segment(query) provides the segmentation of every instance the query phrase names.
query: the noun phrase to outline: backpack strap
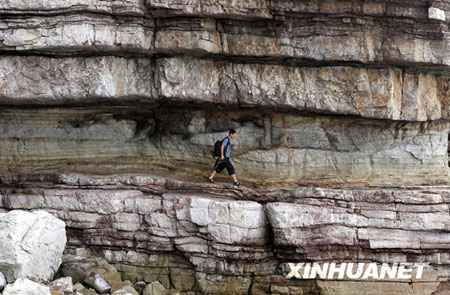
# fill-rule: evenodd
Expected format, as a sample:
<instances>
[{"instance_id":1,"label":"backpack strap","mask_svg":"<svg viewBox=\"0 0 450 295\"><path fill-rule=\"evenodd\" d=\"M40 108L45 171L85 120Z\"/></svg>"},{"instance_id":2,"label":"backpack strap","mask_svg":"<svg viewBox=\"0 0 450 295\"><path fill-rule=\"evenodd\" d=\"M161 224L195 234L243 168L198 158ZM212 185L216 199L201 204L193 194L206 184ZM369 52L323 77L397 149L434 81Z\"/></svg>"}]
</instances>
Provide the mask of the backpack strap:
<instances>
[{"instance_id":1,"label":"backpack strap","mask_svg":"<svg viewBox=\"0 0 450 295\"><path fill-rule=\"evenodd\" d=\"M228 136L224 138L222 142L226 139L228 138L228 142L224 149L224 154L226 150L226 149L230 144L231 146L230 138L229 140Z\"/></svg>"}]
</instances>

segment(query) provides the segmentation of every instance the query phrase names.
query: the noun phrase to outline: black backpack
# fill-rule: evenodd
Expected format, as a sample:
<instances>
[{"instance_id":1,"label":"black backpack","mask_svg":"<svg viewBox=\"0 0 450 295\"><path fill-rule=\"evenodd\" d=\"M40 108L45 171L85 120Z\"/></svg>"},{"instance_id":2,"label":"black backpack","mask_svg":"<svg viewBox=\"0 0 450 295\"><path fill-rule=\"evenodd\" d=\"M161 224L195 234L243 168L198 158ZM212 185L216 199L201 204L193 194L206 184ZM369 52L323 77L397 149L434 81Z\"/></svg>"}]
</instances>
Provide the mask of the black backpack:
<instances>
[{"instance_id":1,"label":"black backpack","mask_svg":"<svg viewBox=\"0 0 450 295\"><path fill-rule=\"evenodd\" d=\"M224 140L228 137L226 137L222 140L218 140L215 142L214 149L212 152L213 157L220 157L221 155L221 147L223 140ZM224 152L230 143L230 141L228 141L228 143L224 150Z\"/></svg>"}]
</instances>

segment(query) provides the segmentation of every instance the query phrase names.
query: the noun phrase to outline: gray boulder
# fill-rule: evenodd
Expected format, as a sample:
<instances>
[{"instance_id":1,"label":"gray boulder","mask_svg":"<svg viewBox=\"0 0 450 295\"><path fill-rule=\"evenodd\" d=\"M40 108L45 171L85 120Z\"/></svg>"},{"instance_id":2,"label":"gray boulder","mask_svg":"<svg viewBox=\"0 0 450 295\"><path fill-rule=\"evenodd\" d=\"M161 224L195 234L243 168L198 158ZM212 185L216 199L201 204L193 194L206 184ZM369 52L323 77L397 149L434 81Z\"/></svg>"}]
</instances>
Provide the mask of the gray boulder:
<instances>
[{"instance_id":1,"label":"gray boulder","mask_svg":"<svg viewBox=\"0 0 450 295\"><path fill-rule=\"evenodd\" d=\"M143 295L164 295L168 292L167 291L163 285L158 281L156 281L147 285L143 292Z\"/></svg>"},{"instance_id":2,"label":"gray boulder","mask_svg":"<svg viewBox=\"0 0 450 295\"><path fill-rule=\"evenodd\" d=\"M61 293L72 293L73 291L73 287L72 278L70 277L62 277L49 283L48 286L50 287L51 291L55 291Z\"/></svg>"},{"instance_id":3,"label":"gray boulder","mask_svg":"<svg viewBox=\"0 0 450 295\"><path fill-rule=\"evenodd\" d=\"M96 290L101 294L108 292L111 288L111 287L105 279L96 271L91 271L87 276L84 281L87 284L92 287Z\"/></svg>"}]
</instances>

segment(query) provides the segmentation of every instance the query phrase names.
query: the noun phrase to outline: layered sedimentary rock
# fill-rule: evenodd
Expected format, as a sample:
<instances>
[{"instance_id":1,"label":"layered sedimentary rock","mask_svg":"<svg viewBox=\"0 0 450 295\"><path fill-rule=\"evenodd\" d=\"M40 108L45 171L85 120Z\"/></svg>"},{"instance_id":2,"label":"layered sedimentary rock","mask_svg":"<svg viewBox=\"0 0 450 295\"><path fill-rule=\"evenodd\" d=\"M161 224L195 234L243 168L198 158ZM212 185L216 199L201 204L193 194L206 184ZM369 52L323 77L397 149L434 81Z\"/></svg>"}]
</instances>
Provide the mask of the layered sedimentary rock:
<instances>
[{"instance_id":1,"label":"layered sedimentary rock","mask_svg":"<svg viewBox=\"0 0 450 295\"><path fill-rule=\"evenodd\" d=\"M2 183L16 182L17 188L1 187L4 210L23 209L28 210L43 209L64 220L68 228L68 245L65 252L75 254L79 247L88 247L117 267L123 278L134 282L142 280L149 283L158 280L167 288L173 288L183 292L191 291L215 294L263 294L267 293L284 294L281 290L288 290L292 294L347 294L356 283L369 294L377 294L378 290L369 291L376 280L319 280L313 284L307 280L286 279L286 264L295 261L374 261L380 263L424 263L424 275L410 286L409 280L384 279L384 284L390 288L388 294L429 294L444 287L448 279L449 199L448 187L411 187L408 192L400 188L344 189L308 188L304 187L280 190L271 188L263 190L218 188L213 185L179 181L168 178L144 175L93 176L74 174L50 174L39 177L2 178Z\"/></svg>"},{"instance_id":2,"label":"layered sedimentary rock","mask_svg":"<svg viewBox=\"0 0 450 295\"><path fill-rule=\"evenodd\" d=\"M363 290L368 294L446 294L449 266L448 134L450 74L449 37L450 1L262 1L138 0L116 1L33 1L7 0L0 3L0 211L43 209L64 220L68 228L66 253L76 253L78 248L90 250L116 266L124 280L140 281L189 294L350 294ZM286 279L289 262L327 262L428 263L423 280L402 281L350 280L310 280ZM225 176L219 175L215 186L203 183L212 168L211 150L215 141L223 138L231 127L237 130L237 144L232 150L232 159L244 187L236 189L224 184Z\"/></svg>"},{"instance_id":3,"label":"layered sedimentary rock","mask_svg":"<svg viewBox=\"0 0 450 295\"><path fill-rule=\"evenodd\" d=\"M214 104L245 108L256 107L277 110L306 111L384 119L412 121L424 121L446 118L448 79L436 75L421 73L405 73L398 69L370 69L345 66L313 67L263 64L251 64L192 58L159 58L154 60L145 58L94 57L82 58L16 57L3 57L0 61L0 70L4 78L1 84L0 102L9 105L53 105L88 104L179 103Z\"/></svg>"},{"instance_id":4,"label":"layered sedimentary rock","mask_svg":"<svg viewBox=\"0 0 450 295\"><path fill-rule=\"evenodd\" d=\"M57 1L28 3L21 1L8 1L2 5L0 13L7 15L2 26L3 50L34 50L58 53L73 51L77 47L81 50L103 50L107 48L121 52L128 47L136 51L161 52L196 52L204 54L259 57L288 58L324 61L353 61L367 63L389 63L403 65L413 63L434 65L438 68L442 65L448 66L448 44L444 41L448 30L442 21L428 18L428 2L417 0L406 3L378 1L305 1L161 1L75 1ZM448 11L448 3L444 1L433 1L432 6ZM77 16L60 16L68 12L78 12ZM112 16L121 16L120 21Z\"/></svg>"},{"instance_id":5,"label":"layered sedimentary rock","mask_svg":"<svg viewBox=\"0 0 450 295\"><path fill-rule=\"evenodd\" d=\"M233 160L240 176L258 183L281 183L315 181L326 183L417 183L445 182L447 178L447 126L445 122L410 123L387 121L369 121L357 118L304 115L277 112L235 111L193 109L188 111L183 108L163 107L146 110L113 107L92 110L88 108L20 110L8 107L0 111L0 146L2 150L0 157L2 172L26 173L30 171L55 171L59 170L103 172L107 168L110 172L145 171L151 169L172 169L198 177L212 171L211 147L215 140L225 137L227 128L236 128L239 133L238 144L233 150Z\"/></svg>"}]
</instances>

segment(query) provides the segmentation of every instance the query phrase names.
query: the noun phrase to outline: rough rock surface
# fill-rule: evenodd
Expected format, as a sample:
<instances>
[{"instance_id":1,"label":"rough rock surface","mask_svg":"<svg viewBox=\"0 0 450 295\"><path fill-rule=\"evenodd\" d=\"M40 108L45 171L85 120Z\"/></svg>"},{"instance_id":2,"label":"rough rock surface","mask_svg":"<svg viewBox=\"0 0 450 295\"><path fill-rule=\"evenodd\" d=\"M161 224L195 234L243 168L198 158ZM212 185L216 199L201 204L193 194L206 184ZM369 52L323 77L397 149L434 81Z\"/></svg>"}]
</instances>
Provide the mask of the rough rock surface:
<instances>
[{"instance_id":1,"label":"rough rock surface","mask_svg":"<svg viewBox=\"0 0 450 295\"><path fill-rule=\"evenodd\" d=\"M73 287L72 278L70 277L61 277L47 284L47 286L49 286L51 291L54 291L59 292L64 294L67 293L72 293L73 291Z\"/></svg>"},{"instance_id":2,"label":"rough rock surface","mask_svg":"<svg viewBox=\"0 0 450 295\"><path fill-rule=\"evenodd\" d=\"M109 56L95 57L77 57L57 58L33 56L5 56L0 58L0 73L5 78L0 84L0 100L1 104L20 105L43 105L98 104L104 102L111 104L150 104L166 102L178 103L219 104L231 107L261 107L271 109L331 113L342 115L360 116L369 118L414 121L424 121L445 118L447 112L445 94L440 92L448 88L448 80L439 75L424 73L410 73L397 69L360 68L347 66L308 67L304 66L261 64L253 64L193 58L125 58ZM197 87L190 87L194 83Z\"/></svg>"},{"instance_id":3,"label":"rough rock surface","mask_svg":"<svg viewBox=\"0 0 450 295\"><path fill-rule=\"evenodd\" d=\"M111 286L107 283L105 279L102 278L98 272L94 271L93 271L88 274L87 275L84 281L87 284L92 287L98 292L101 294L108 292L111 288Z\"/></svg>"},{"instance_id":4,"label":"rough rock surface","mask_svg":"<svg viewBox=\"0 0 450 295\"><path fill-rule=\"evenodd\" d=\"M5 295L51 295L49 287L46 286L35 282L30 280L26 278L18 278L15 282L6 286L2 294Z\"/></svg>"},{"instance_id":5,"label":"rough rock surface","mask_svg":"<svg viewBox=\"0 0 450 295\"><path fill-rule=\"evenodd\" d=\"M24 176L19 179L8 179L21 186L13 189L5 187L1 189L4 209L44 209L65 221L68 229L67 253L77 254L80 248L91 249L118 268L123 280L152 282L158 281L167 289L175 289L180 291L219 294L264 294L268 289L275 290L292 289L291 294L301 294L309 290L314 294L344 294L356 284L365 289L377 282L372 280L347 281L331 280L320 280L314 285L309 285L308 281L286 279L286 264L295 261L374 261L380 263L413 262L429 264L422 279L415 279L412 286L407 281L386 280L392 294L430 294L440 288L440 282L448 280L449 262L448 243L450 227L449 209L450 197L448 186L417 186L404 190L401 186L394 188L345 188L339 189L310 187L253 189L248 188L234 189L203 183L177 181L172 178L142 175L92 176L77 174L52 174L38 179ZM64 275L76 276L70 266L82 267L68 259L63 264ZM84 273L94 265L86 260Z\"/></svg>"},{"instance_id":6,"label":"rough rock surface","mask_svg":"<svg viewBox=\"0 0 450 295\"><path fill-rule=\"evenodd\" d=\"M168 294L361 294L447 294L450 259L449 181L448 150L450 107L450 0L369 1L357 0L304 1L232 0L5 0L0 5L0 215L14 209L44 210L67 222L67 254L89 251L113 264L121 274L107 266L101 275L113 274L112 293L141 280ZM286 279L286 264L309 261L430 263L423 280L402 281L314 280ZM203 182L212 169L211 150L215 141L224 137L229 127L238 130L237 143L231 157L244 186L238 189L223 183L229 179L219 174L215 186ZM91 263L74 266L70 272L75 283L83 281ZM95 294L80 287L74 294Z\"/></svg>"},{"instance_id":7,"label":"rough rock surface","mask_svg":"<svg viewBox=\"0 0 450 295\"><path fill-rule=\"evenodd\" d=\"M0 239L2 242L0 245L0 271L5 274L8 283L12 283L19 278L26 278L38 282L46 282L52 280L61 263L61 257L66 245L66 238L65 223L47 212L42 210L30 212L19 210L15 210L7 213L0 213Z\"/></svg>"},{"instance_id":8,"label":"rough rock surface","mask_svg":"<svg viewBox=\"0 0 450 295\"><path fill-rule=\"evenodd\" d=\"M166 290L162 284L157 281L147 285L145 289L143 291L143 295L161 295L166 294Z\"/></svg>"},{"instance_id":9,"label":"rough rock surface","mask_svg":"<svg viewBox=\"0 0 450 295\"><path fill-rule=\"evenodd\" d=\"M63 275L72 279L76 283L74 287L83 283L88 288L98 292L103 293L109 290L109 294L119 290L126 290L133 287L131 281L127 280L122 280L121 275L114 266L111 265L104 259L92 254L89 250L79 248L74 251L75 256L70 254L66 255L63 255L61 269Z\"/></svg>"},{"instance_id":10,"label":"rough rock surface","mask_svg":"<svg viewBox=\"0 0 450 295\"><path fill-rule=\"evenodd\" d=\"M134 288L129 286L126 286L112 293L111 295L139 295L139 294Z\"/></svg>"},{"instance_id":11,"label":"rough rock surface","mask_svg":"<svg viewBox=\"0 0 450 295\"><path fill-rule=\"evenodd\" d=\"M197 175L207 173L211 165L204 157L209 154L211 145L227 128L237 128L242 139L234 154L235 164L246 181L267 180L271 183L309 181L324 183L356 183L384 185L391 183L446 183L448 179L447 142L449 109L448 96L449 90L448 21L428 17L430 6L449 15L450 7L447 1L410 1L406 4L388 1L222 1L32 1L7 0L0 8L0 77L0 103L12 108L2 108L2 149L8 151L0 154L0 169L9 173L68 171L105 173L119 170L141 172L149 167L183 167Z\"/></svg>"},{"instance_id":12,"label":"rough rock surface","mask_svg":"<svg viewBox=\"0 0 450 295\"><path fill-rule=\"evenodd\" d=\"M359 118L304 115L278 112L234 111L226 114L221 110L170 108L166 107L153 110L114 107L93 110L80 107L72 110L48 109L22 110L19 114L15 108L3 108L0 112L0 147L4 152L0 154L0 171L4 173L27 173L31 171L70 171L103 173L107 169L109 173L171 168L202 177L212 170L211 150L214 142L225 137L227 128L235 128L239 134L237 147L233 147L232 158L240 177L254 182L265 183L296 183L310 181L321 183L419 184L444 183L448 180L447 147L448 132L446 121L431 121L425 122L369 121Z\"/></svg>"}]
</instances>

